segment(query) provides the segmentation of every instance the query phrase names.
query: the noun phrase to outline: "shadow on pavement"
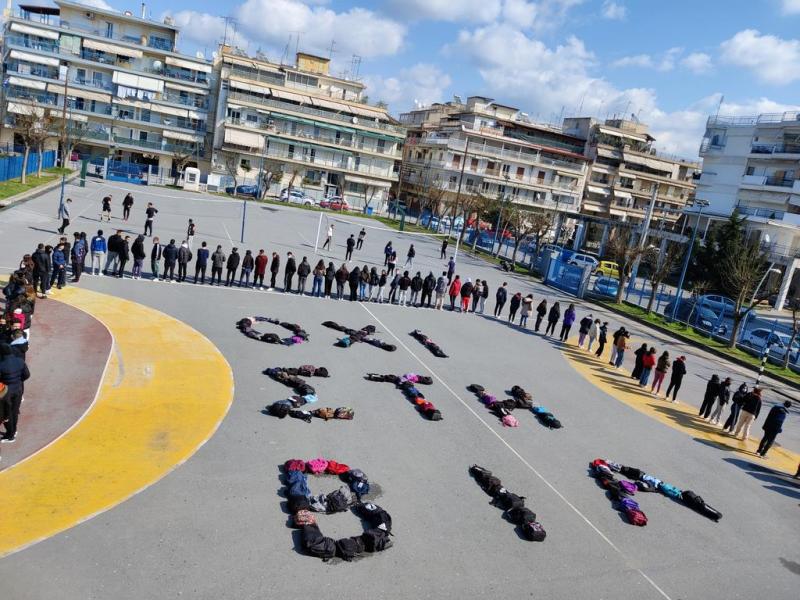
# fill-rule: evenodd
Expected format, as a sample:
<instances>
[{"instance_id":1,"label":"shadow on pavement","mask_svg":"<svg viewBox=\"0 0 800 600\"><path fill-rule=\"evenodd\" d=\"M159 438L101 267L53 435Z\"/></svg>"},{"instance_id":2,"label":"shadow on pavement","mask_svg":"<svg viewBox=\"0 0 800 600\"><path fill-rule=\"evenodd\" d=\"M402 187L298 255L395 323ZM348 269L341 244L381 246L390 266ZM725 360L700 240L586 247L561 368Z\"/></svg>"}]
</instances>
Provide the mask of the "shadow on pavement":
<instances>
[{"instance_id":1,"label":"shadow on pavement","mask_svg":"<svg viewBox=\"0 0 800 600\"><path fill-rule=\"evenodd\" d=\"M724 458L723 460L747 472L747 474L764 483L764 488L774 491L787 497L800 500L800 481L793 478L791 474L784 473L756 463L736 458ZM793 563L794 568L784 564L788 568L794 572L800 571L800 565Z\"/></svg>"}]
</instances>

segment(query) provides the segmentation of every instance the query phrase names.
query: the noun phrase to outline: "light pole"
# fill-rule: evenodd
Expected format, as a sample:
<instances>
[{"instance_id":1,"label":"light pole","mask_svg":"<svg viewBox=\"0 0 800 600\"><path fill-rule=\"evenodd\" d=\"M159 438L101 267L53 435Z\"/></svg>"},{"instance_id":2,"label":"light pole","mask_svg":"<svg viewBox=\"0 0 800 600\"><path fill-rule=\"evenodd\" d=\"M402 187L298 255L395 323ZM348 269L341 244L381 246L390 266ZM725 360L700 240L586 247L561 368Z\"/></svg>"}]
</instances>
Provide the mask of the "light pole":
<instances>
[{"instance_id":1,"label":"light pole","mask_svg":"<svg viewBox=\"0 0 800 600\"><path fill-rule=\"evenodd\" d=\"M492 254L494 254L494 248L498 238L498 234L502 219L503 204L509 201L510 197L507 193L503 196L498 212L497 223L496 223L494 239L493 238ZM507 174L506 178L507 184L509 180L509 177ZM499 255L499 247L496 254ZM501 246L503 242L501 238Z\"/></svg>"},{"instance_id":2,"label":"light pole","mask_svg":"<svg viewBox=\"0 0 800 600\"><path fill-rule=\"evenodd\" d=\"M769 267L764 274L756 287L751 300L750 305L752 306L754 305L759 292L767 277L772 273L777 274L781 274L780 270L774 267L774 262L771 262Z\"/></svg>"},{"instance_id":3,"label":"light pole","mask_svg":"<svg viewBox=\"0 0 800 600\"><path fill-rule=\"evenodd\" d=\"M701 199L695 199L694 206L698 206L699 208L696 225L692 232L692 236L687 250L677 288L675 301L673 303L673 309L670 317L674 322L678 306L680 297L682 293L682 289L685 277L688 267L701 217L702 212L705 207L709 206L709 202Z\"/></svg>"},{"instance_id":4,"label":"light pole","mask_svg":"<svg viewBox=\"0 0 800 600\"><path fill-rule=\"evenodd\" d=\"M465 166L467 160L470 141L469 135L466 135L466 140L463 160L461 166L455 202L456 211L458 208L460 199ZM462 224L462 230L457 237L456 245L454 255L454 260L457 260L458 252L461 238L461 234L465 232L466 224L466 218ZM455 225L456 216L454 212L453 225Z\"/></svg>"}]
</instances>

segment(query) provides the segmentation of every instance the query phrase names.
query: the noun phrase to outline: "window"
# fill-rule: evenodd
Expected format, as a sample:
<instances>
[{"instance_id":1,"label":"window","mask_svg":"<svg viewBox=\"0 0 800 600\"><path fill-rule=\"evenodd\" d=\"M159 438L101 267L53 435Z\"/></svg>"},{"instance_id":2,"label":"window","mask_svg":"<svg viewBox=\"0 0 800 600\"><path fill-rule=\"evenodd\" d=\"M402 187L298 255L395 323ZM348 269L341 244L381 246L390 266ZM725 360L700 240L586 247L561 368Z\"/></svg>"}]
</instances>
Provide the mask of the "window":
<instances>
[{"instance_id":1,"label":"window","mask_svg":"<svg viewBox=\"0 0 800 600\"><path fill-rule=\"evenodd\" d=\"M149 35L149 47L155 48L168 51L172 51L172 45L171 41L167 38L163 38L153 35Z\"/></svg>"},{"instance_id":2,"label":"window","mask_svg":"<svg viewBox=\"0 0 800 600\"><path fill-rule=\"evenodd\" d=\"M484 193L488 193L490 185L489 182L485 181L482 181L481 186L481 192Z\"/></svg>"},{"instance_id":3,"label":"window","mask_svg":"<svg viewBox=\"0 0 800 600\"><path fill-rule=\"evenodd\" d=\"M304 182L313 185L319 185L321 182L322 175L321 171L315 170L306 170L304 178Z\"/></svg>"},{"instance_id":4,"label":"window","mask_svg":"<svg viewBox=\"0 0 800 600\"><path fill-rule=\"evenodd\" d=\"M474 187L474 180L471 178L467 178L466 181L466 185L467 189L470 189Z\"/></svg>"},{"instance_id":5,"label":"window","mask_svg":"<svg viewBox=\"0 0 800 600\"><path fill-rule=\"evenodd\" d=\"M506 177L510 176L510 165L506 164L503 164L501 170L503 176Z\"/></svg>"},{"instance_id":6,"label":"window","mask_svg":"<svg viewBox=\"0 0 800 600\"><path fill-rule=\"evenodd\" d=\"M545 172L540 170L537 174L537 181L540 183L544 182L545 178Z\"/></svg>"},{"instance_id":7,"label":"window","mask_svg":"<svg viewBox=\"0 0 800 600\"><path fill-rule=\"evenodd\" d=\"M461 160L461 155L455 155L453 156L452 165L453 167L457 168L460 166Z\"/></svg>"},{"instance_id":8,"label":"window","mask_svg":"<svg viewBox=\"0 0 800 600\"><path fill-rule=\"evenodd\" d=\"M258 119L258 116L254 114L246 114L246 119L248 123L257 123Z\"/></svg>"},{"instance_id":9,"label":"window","mask_svg":"<svg viewBox=\"0 0 800 600\"><path fill-rule=\"evenodd\" d=\"M151 120L151 111L148 109L141 109L140 119L141 121L150 122Z\"/></svg>"},{"instance_id":10,"label":"window","mask_svg":"<svg viewBox=\"0 0 800 600\"><path fill-rule=\"evenodd\" d=\"M516 179L521 180L523 179L525 170L524 167L518 167L516 171Z\"/></svg>"},{"instance_id":11,"label":"window","mask_svg":"<svg viewBox=\"0 0 800 600\"><path fill-rule=\"evenodd\" d=\"M315 77L310 76L292 72L288 72L287 75L287 81L296 84L300 86L311 87L318 87L319 80Z\"/></svg>"},{"instance_id":12,"label":"window","mask_svg":"<svg viewBox=\"0 0 800 600\"><path fill-rule=\"evenodd\" d=\"M75 81L80 84L84 84L87 80L87 74L86 69L80 68L76 69L76 74Z\"/></svg>"},{"instance_id":13,"label":"window","mask_svg":"<svg viewBox=\"0 0 800 600\"><path fill-rule=\"evenodd\" d=\"M231 109L232 108L228 108L228 117L235 123L239 122L241 118L241 114L240 111Z\"/></svg>"},{"instance_id":14,"label":"window","mask_svg":"<svg viewBox=\"0 0 800 600\"><path fill-rule=\"evenodd\" d=\"M383 139L379 139L377 142L377 152L382 153L386 152L385 151L386 141Z\"/></svg>"},{"instance_id":15,"label":"window","mask_svg":"<svg viewBox=\"0 0 800 600\"><path fill-rule=\"evenodd\" d=\"M288 158L292 159L293 157L294 159L295 146L292 144L291 143L288 147Z\"/></svg>"},{"instance_id":16,"label":"window","mask_svg":"<svg viewBox=\"0 0 800 600\"><path fill-rule=\"evenodd\" d=\"M470 166L470 170L477 171L479 164L479 159L475 158L472 158L471 161Z\"/></svg>"},{"instance_id":17,"label":"window","mask_svg":"<svg viewBox=\"0 0 800 600\"><path fill-rule=\"evenodd\" d=\"M251 168L250 159L249 159L244 158L240 159L240 168L245 171L247 171L251 170Z\"/></svg>"},{"instance_id":18,"label":"window","mask_svg":"<svg viewBox=\"0 0 800 600\"><path fill-rule=\"evenodd\" d=\"M449 177L449 184L452 186L456 184L457 182L457 177L454 175L453 175Z\"/></svg>"},{"instance_id":19,"label":"window","mask_svg":"<svg viewBox=\"0 0 800 600\"><path fill-rule=\"evenodd\" d=\"M495 171L496 169L496 163L492 161L487 161L487 165L486 167L487 171Z\"/></svg>"},{"instance_id":20,"label":"window","mask_svg":"<svg viewBox=\"0 0 800 600\"><path fill-rule=\"evenodd\" d=\"M148 133L145 131L140 131L139 134L139 140L142 141L147 141L148 137Z\"/></svg>"},{"instance_id":21,"label":"window","mask_svg":"<svg viewBox=\"0 0 800 600\"><path fill-rule=\"evenodd\" d=\"M113 36L113 32L114 24L111 22L106 22L106 37L108 38L112 38Z\"/></svg>"},{"instance_id":22,"label":"window","mask_svg":"<svg viewBox=\"0 0 800 600\"><path fill-rule=\"evenodd\" d=\"M93 72L92 77L92 83L94 87L104 88L105 84L104 80L103 73Z\"/></svg>"},{"instance_id":23,"label":"window","mask_svg":"<svg viewBox=\"0 0 800 600\"><path fill-rule=\"evenodd\" d=\"M754 167L752 166L748 166L746 170L746 175L750 176L754 175Z\"/></svg>"}]
</instances>

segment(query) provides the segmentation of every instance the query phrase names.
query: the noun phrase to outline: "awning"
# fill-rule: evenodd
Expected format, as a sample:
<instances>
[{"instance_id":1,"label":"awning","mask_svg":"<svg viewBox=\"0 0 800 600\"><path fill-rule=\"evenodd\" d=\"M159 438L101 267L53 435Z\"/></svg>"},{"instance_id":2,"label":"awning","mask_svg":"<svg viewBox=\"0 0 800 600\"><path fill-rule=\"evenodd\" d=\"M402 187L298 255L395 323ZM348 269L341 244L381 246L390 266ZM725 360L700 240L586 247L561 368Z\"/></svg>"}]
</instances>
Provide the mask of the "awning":
<instances>
[{"instance_id":1,"label":"awning","mask_svg":"<svg viewBox=\"0 0 800 600\"><path fill-rule=\"evenodd\" d=\"M212 69L210 65L190 61L169 56L167 56L165 60L166 64L180 67L199 72L210 73Z\"/></svg>"},{"instance_id":2,"label":"awning","mask_svg":"<svg viewBox=\"0 0 800 600\"><path fill-rule=\"evenodd\" d=\"M35 114L36 116L40 117L44 116L44 109L39 107L35 107L30 105L9 102L7 106L7 112L18 114L27 115Z\"/></svg>"},{"instance_id":3,"label":"awning","mask_svg":"<svg viewBox=\"0 0 800 600\"><path fill-rule=\"evenodd\" d=\"M95 100L107 103L111 102L110 95L91 91L86 91L73 88L68 88L67 93L68 96L78 97L90 100ZM63 85L52 83L47 84L47 90L50 92L63 94L64 90Z\"/></svg>"},{"instance_id":4,"label":"awning","mask_svg":"<svg viewBox=\"0 0 800 600\"><path fill-rule=\"evenodd\" d=\"M615 198L624 199L632 199L632 197L631 193L626 191L621 191L616 189L615 188L614 193Z\"/></svg>"},{"instance_id":5,"label":"awning","mask_svg":"<svg viewBox=\"0 0 800 600\"><path fill-rule=\"evenodd\" d=\"M237 110L241 110L244 108L241 106L237 105L229 103L228 102L227 107L230 109Z\"/></svg>"},{"instance_id":6,"label":"awning","mask_svg":"<svg viewBox=\"0 0 800 600\"><path fill-rule=\"evenodd\" d=\"M45 57L30 53L24 52L17 50L13 50L9 53L11 58L32 62L39 64L54 66L59 66L60 62L58 58Z\"/></svg>"},{"instance_id":7,"label":"awning","mask_svg":"<svg viewBox=\"0 0 800 600\"><path fill-rule=\"evenodd\" d=\"M598 129L601 133L608 135L624 138L634 139L640 141L645 142L647 141L647 137L643 135L637 134L630 132L621 132L611 128L602 126L599 126Z\"/></svg>"},{"instance_id":8,"label":"awning","mask_svg":"<svg viewBox=\"0 0 800 600\"><path fill-rule=\"evenodd\" d=\"M272 94L276 98L291 100L303 104L312 105L312 100L309 96L298 94L275 88L271 88Z\"/></svg>"},{"instance_id":9,"label":"awning","mask_svg":"<svg viewBox=\"0 0 800 600\"><path fill-rule=\"evenodd\" d=\"M241 131L226 127L224 139L225 142L245 147L261 149L263 147L264 137L258 134Z\"/></svg>"},{"instance_id":10,"label":"awning","mask_svg":"<svg viewBox=\"0 0 800 600\"><path fill-rule=\"evenodd\" d=\"M197 112L193 110L187 110L188 118L192 119L201 120L205 120L208 116Z\"/></svg>"},{"instance_id":11,"label":"awning","mask_svg":"<svg viewBox=\"0 0 800 600\"><path fill-rule=\"evenodd\" d=\"M392 183L390 182L349 175L346 175L345 178L348 182L358 183L372 187L391 188Z\"/></svg>"},{"instance_id":12,"label":"awning","mask_svg":"<svg viewBox=\"0 0 800 600\"><path fill-rule=\"evenodd\" d=\"M358 134L368 137L378 139L382 139L393 143L397 143L402 142L403 138L401 137L392 137L388 135L364 130L359 130Z\"/></svg>"},{"instance_id":13,"label":"awning","mask_svg":"<svg viewBox=\"0 0 800 600\"><path fill-rule=\"evenodd\" d=\"M199 143L202 139L202 138L188 134L173 131L169 130L164 130L162 133L162 137L167 138L190 142Z\"/></svg>"},{"instance_id":14,"label":"awning","mask_svg":"<svg viewBox=\"0 0 800 600\"><path fill-rule=\"evenodd\" d=\"M288 121L312 126L316 126L316 123L312 120L292 116L279 113L271 115L276 119Z\"/></svg>"},{"instance_id":15,"label":"awning","mask_svg":"<svg viewBox=\"0 0 800 600\"><path fill-rule=\"evenodd\" d=\"M70 120L80 122L88 122L88 116L74 113L68 110L67 115L67 119ZM61 117L60 113L56 115L59 119Z\"/></svg>"},{"instance_id":16,"label":"awning","mask_svg":"<svg viewBox=\"0 0 800 600\"><path fill-rule=\"evenodd\" d=\"M364 106L355 106L347 105L347 111L364 116L373 119L387 118L387 115L385 112L375 109L371 109Z\"/></svg>"},{"instance_id":17,"label":"awning","mask_svg":"<svg viewBox=\"0 0 800 600\"><path fill-rule=\"evenodd\" d=\"M150 107L152 111L164 114L172 115L178 117L187 118L188 114L188 110L170 107L169 106L157 105L154 104Z\"/></svg>"},{"instance_id":18,"label":"awning","mask_svg":"<svg viewBox=\"0 0 800 600\"><path fill-rule=\"evenodd\" d=\"M59 40L59 33L57 32L41 29L27 25L14 22L9 28L13 31L37 36L48 39L55 40Z\"/></svg>"},{"instance_id":19,"label":"awning","mask_svg":"<svg viewBox=\"0 0 800 600\"><path fill-rule=\"evenodd\" d=\"M130 74L119 71L114 71L112 77L113 82L127 87L131 87L147 91L163 92L164 84L162 80Z\"/></svg>"},{"instance_id":20,"label":"awning","mask_svg":"<svg viewBox=\"0 0 800 600\"><path fill-rule=\"evenodd\" d=\"M351 112L349 106L343 104L328 100L315 97L311 97L311 100L314 105L323 107L327 108L341 112Z\"/></svg>"},{"instance_id":21,"label":"awning","mask_svg":"<svg viewBox=\"0 0 800 600\"><path fill-rule=\"evenodd\" d=\"M91 49L134 58L142 58L143 54L141 50L133 49L104 42L100 42L92 39L84 38L83 41L83 47Z\"/></svg>"},{"instance_id":22,"label":"awning","mask_svg":"<svg viewBox=\"0 0 800 600\"><path fill-rule=\"evenodd\" d=\"M165 85L166 88L198 94L202 95L206 95L209 93L208 90L170 82L166 82Z\"/></svg>"},{"instance_id":23,"label":"awning","mask_svg":"<svg viewBox=\"0 0 800 600\"><path fill-rule=\"evenodd\" d=\"M253 93L257 93L265 95L269 95L272 93L270 88L265 87L247 83L241 82L231 79L229 82L230 87L236 89L246 91Z\"/></svg>"},{"instance_id":24,"label":"awning","mask_svg":"<svg viewBox=\"0 0 800 600\"><path fill-rule=\"evenodd\" d=\"M605 188L597 186L591 185L587 185L587 190L591 193L600 194L598 195L608 196L610 192Z\"/></svg>"},{"instance_id":25,"label":"awning","mask_svg":"<svg viewBox=\"0 0 800 600\"><path fill-rule=\"evenodd\" d=\"M31 80L14 76L10 76L7 81L9 85L14 85L27 88L41 90L45 90L48 85L44 82Z\"/></svg>"},{"instance_id":26,"label":"awning","mask_svg":"<svg viewBox=\"0 0 800 600\"><path fill-rule=\"evenodd\" d=\"M279 68L270 66L251 60L233 57L229 55L223 55L223 61L229 64L241 66L255 70L269 72L282 74Z\"/></svg>"}]
</instances>

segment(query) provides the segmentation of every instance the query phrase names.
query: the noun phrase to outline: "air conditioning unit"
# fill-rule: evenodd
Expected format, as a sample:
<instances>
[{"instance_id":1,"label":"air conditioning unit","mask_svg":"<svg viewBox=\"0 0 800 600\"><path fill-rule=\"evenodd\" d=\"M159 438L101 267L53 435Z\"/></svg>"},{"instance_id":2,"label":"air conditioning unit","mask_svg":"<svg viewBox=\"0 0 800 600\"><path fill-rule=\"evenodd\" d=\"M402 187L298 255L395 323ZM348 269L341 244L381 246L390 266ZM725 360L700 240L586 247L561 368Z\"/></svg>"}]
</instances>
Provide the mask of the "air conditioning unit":
<instances>
[{"instance_id":1,"label":"air conditioning unit","mask_svg":"<svg viewBox=\"0 0 800 600\"><path fill-rule=\"evenodd\" d=\"M88 11L85 14L86 18L89 20L94 20L95 18L95 13Z\"/></svg>"}]
</instances>

